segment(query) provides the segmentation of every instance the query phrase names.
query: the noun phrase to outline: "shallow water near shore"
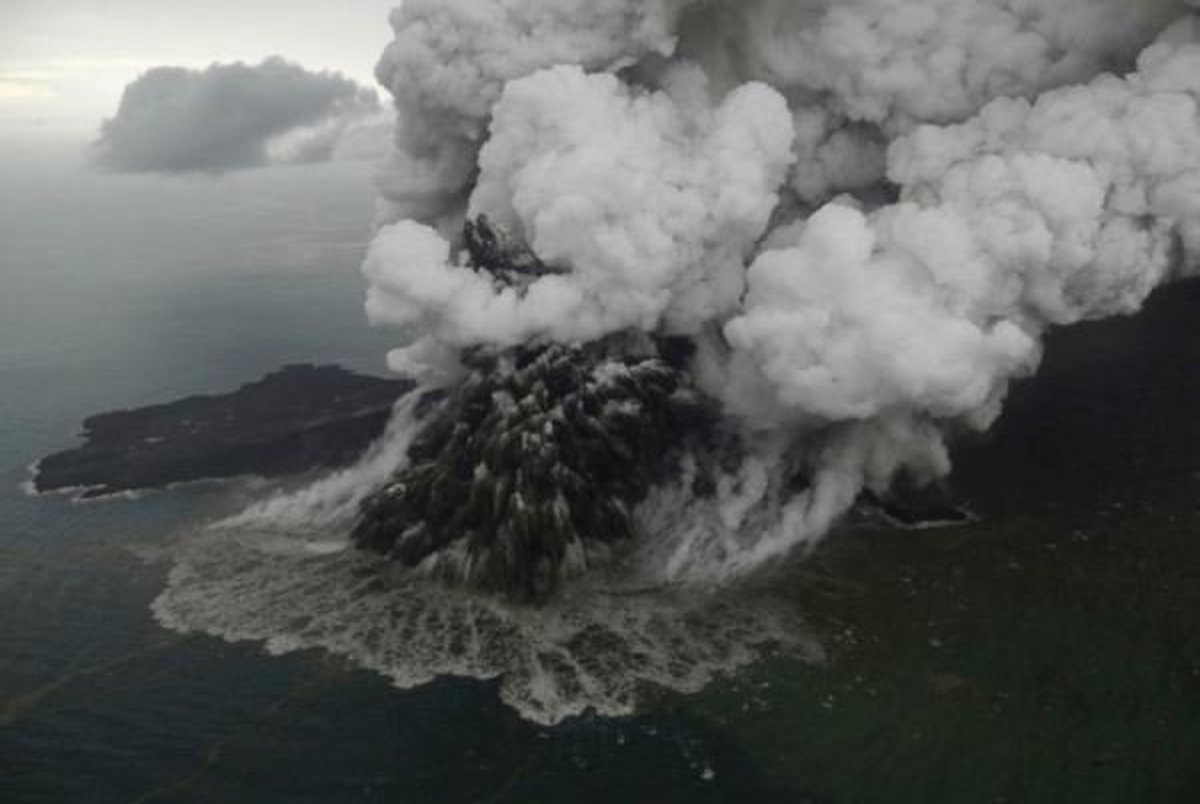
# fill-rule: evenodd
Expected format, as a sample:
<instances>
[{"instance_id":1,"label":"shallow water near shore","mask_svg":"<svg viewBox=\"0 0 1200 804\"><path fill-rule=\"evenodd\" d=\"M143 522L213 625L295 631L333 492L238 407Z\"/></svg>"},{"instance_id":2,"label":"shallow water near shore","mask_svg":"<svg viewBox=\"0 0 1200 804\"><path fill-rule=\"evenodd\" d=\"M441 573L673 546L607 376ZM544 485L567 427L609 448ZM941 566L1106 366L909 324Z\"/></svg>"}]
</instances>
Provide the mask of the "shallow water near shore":
<instances>
[{"instance_id":1,"label":"shallow water near shore","mask_svg":"<svg viewBox=\"0 0 1200 804\"><path fill-rule=\"evenodd\" d=\"M152 179L121 182L119 203L99 204L101 188L74 174L38 186L28 177L0 176L0 378L0 611L0 800L7 802L694 801L1191 801L1200 778L1200 418L1200 295L1194 286L1169 290L1144 317L1092 326L1053 339L1044 377L1018 392L996 434L965 447L956 485L982 516L966 527L916 532L876 529L834 534L811 560L781 566L747 590L726 590L725 608L772 637L791 636L799 647L721 666L699 683L661 686L651 672L623 680L639 688L634 714L523 718L504 679L439 678L404 690L351 654L288 641L310 633L259 607L260 621L195 622L187 635L162 627L152 608L189 551L205 545L218 593L239 545L204 544L196 528L239 511L269 492L262 484L203 485L82 506L61 497L31 498L19 489L29 462L70 444L72 430L89 414L233 387L290 361L333 362L378 373L390 339L365 327L357 264L370 215L369 181L343 168L259 172L185 193ZM271 578L305 584L287 563L351 573L351 553L301 551L285 540ZM241 625L251 641L232 643L208 634ZM685 632L683 648L696 649L703 639ZM623 696L605 711L630 712Z\"/></svg>"}]
</instances>

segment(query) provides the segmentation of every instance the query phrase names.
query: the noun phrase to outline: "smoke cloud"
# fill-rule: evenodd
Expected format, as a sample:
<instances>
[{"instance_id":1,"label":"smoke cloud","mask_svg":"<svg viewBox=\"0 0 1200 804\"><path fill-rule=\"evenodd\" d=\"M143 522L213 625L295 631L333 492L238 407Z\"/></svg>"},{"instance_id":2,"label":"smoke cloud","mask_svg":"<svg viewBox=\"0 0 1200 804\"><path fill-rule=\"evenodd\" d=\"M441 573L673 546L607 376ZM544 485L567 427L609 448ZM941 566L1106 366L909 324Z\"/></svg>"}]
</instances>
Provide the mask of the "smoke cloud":
<instances>
[{"instance_id":1,"label":"smoke cloud","mask_svg":"<svg viewBox=\"0 0 1200 804\"><path fill-rule=\"evenodd\" d=\"M492 110L507 82L556 65L578 65L589 71L616 71L653 54L668 55L674 50L679 13L689 0L491 0L408 0L392 13L391 22L395 35L376 68L377 80L393 94L398 110L395 161L382 182L386 217L395 220L412 216L429 222L462 212L476 168L476 158L485 138Z\"/></svg>"},{"instance_id":2,"label":"smoke cloud","mask_svg":"<svg viewBox=\"0 0 1200 804\"><path fill-rule=\"evenodd\" d=\"M257 65L217 63L201 71L166 66L150 70L126 87L116 115L103 123L91 154L96 164L115 171L173 173L202 172L216 173L280 162L324 161L335 155L364 156L378 151L380 122L370 119L381 111L376 93L340 75L326 72L314 73L274 56Z\"/></svg>"},{"instance_id":3,"label":"smoke cloud","mask_svg":"<svg viewBox=\"0 0 1200 804\"><path fill-rule=\"evenodd\" d=\"M691 370L752 446L742 466L722 478L711 501L689 500L665 568L674 577L748 568L819 539L864 489L883 491L900 475L923 482L950 472L948 434L991 426L1013 381L1035 372L1047 328L1136 311L1154 288L1200 261L1200 21L1186 0L805 0L671 0L591 3L548 0L409 0L391 17L395 35L377 70L398 104L396 151L382 181L381 227L366 262L371 319L403 328L407 345L392 356L395 368L416 373L447 369L459 347L545 340L576 342L624 330L689 335L699 346ZM464 264L456 238L466 214L498 221L559 271L508 287ZM786 473L800 466L812 480L805 492L785 495Z\"/></svg>"},{"instance_id":4,"label":"smoke cloud","mask_svg":"<svg viewBox=\"0 0 1200 804\"><path fill-rule=\"evenodd\" d=\"M784 99L764 85L746 84L712 107L704 97L677 99L668 92L635 93L611 75L588 75L574 66L547 70L509 84L494 108L491 138L480 153L478 180L470 202L471 214L482 214L522 234L541 259L571 269L565 275L544 277L525 292L495 288L488 279L451 261L451 245L431 229L405 224L383 230L365 264L373 285L369 309L375 321L419 327L443 343L462 346L483 342L512 345L541 335L565 342L591 339L629 328L696 333L704 323L734 311L744 288L744 263L778 202L776 189L791 160L792 125Z\"/></svg>"}]
</instances>

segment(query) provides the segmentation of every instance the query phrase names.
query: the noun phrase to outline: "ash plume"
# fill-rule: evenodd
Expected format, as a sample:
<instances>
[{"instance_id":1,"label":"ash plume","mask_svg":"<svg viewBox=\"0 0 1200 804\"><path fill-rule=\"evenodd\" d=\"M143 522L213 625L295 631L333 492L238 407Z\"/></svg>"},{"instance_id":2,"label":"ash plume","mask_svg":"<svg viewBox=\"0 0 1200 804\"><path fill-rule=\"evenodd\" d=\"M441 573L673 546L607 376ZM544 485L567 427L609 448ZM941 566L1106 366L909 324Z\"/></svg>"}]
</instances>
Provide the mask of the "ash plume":
<instances>
[{"instance_id":1,"label":"ash plume","mask_svg":"<svg viewBox=\"0 0 1200 804\"><path fill-rule=\"evenodd\" d=\"M464 373L460 357L472 350L565 347L633 333L690 340L689 381L720 405L725 426L738 434L739 460L705 461L704 495L684 476L649 504L674 511L672 535L659 550L663 572L672 577L721 575L750 569L819 540L862 493L941 478L951 471L949 438L994 423L1011 383L1036 371L1047 328L1137 311L1155 286L1195 269L1200 253L1200 21L1194 3L1177 0L804 0L609 0L593 3L540 0L409 0L391 16L395 35L376 72L397 102L396 150L381 180L380 228L365 263L372 321L401 328L406 343L390 356L396 370L448 382ZM484 215L551 269L513 283L482 270L461 252L463 223Z\"/></svg>"},{"instance_id":2,"label":"ash plume","mask_svg":"<svg viewBox=\"0 0 1200 804\"><path fill-rule=\"evenodd\" d=\"M184 173L195 172L218 173L273 163L325 161L336 155L360 156L378 151L379 103L375 92L335 73L309 71L275 56L256 64L214 64L203 70L162 66L148 71L126 87L115 117L105 121L91 149L91 158L99 166L119 172Z\"/></svg>"}]
</instances>

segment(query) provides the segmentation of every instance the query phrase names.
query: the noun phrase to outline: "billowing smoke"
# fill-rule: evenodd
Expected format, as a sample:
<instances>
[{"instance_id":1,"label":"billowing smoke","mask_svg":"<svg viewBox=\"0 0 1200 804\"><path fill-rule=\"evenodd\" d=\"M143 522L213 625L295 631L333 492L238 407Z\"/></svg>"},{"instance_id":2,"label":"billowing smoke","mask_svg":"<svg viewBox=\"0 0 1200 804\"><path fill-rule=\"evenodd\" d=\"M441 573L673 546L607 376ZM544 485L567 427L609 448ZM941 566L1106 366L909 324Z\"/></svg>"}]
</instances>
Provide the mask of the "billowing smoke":
<instances>
[{"instance_id":1,"label":"billowing smoke","mask_svg":"<svg viewBox=\"0 0 1200 804\"><path fill-rule=\"evenodd\" d=\"M724 467L704 500L689 498L687 478L655 502L679 501L664 566L676 577L747 568L817 540L865 489L882 494L899 476L921 484L949 473L948 435L991 426L1013 381L1036 371L1046 328L1136 311L1155 286L1194 267L1200 254L1200 23L1185 0L652 0L408 0L391 18L396 34L377 71L398 104L397 149L383 181L382 225L365 264L372 320L402 327L408 344L391 356L394 368L414 373L452 375L460 349L548 342L577 343L629 331L690 338L696 348L688 369L698 387L717 400L745 447L740 467ZM459 255L461 224L482 215L499 224L554 269L514 286L478 269Z\"/></svg>"},{"instance_id":2,"label":"billowing smoke","mask_svg":"<svg viewBox=\"0 0 1200 804\"><path fill-rule=\"evenodd\" d=\"M735 312L744 287L745 263L777 204L778 178L790 165L791 123L783 98L763 84L746 84L712 107L700 96L691 107L662 92L650 94L631 90L612 75L588 75L576 67L558 67L510 83L495 108L491 137L479 156L480 174L470 201L471 215L482 214L522 235L541 260L570 267L570 273L545 277L523 292L497 292L484 276L453 264L449 246L435 231L406 224L383 230L366 264L373 283L370 311L379 322L418 326L440 342L461 346L482 342L516 344L541 335L564 341L589 340L629 328L696 333L707 323ZM681 83L692 84L700 75L681 77Z\"/></svg>"},{"instance_id":3,"label":"billowing smoke","mask_svg":"<svg viewBox=\"0 0 1200 804\"><path fill-rule=\"evenodd\" d=\"M336 73L313 73L275 56L257 64L214 64L202 71L170 66L151 69L126 87L116 115L104 122L91 154L97 164L116 171L172 173L203 172L217 173L278 162L324 161L335 155L368 156L377 151L379 102L375 93Z\"/></svg>"},{"instance_id":4,"label":"billowing smoke","mask_svg":"<svg viewBox=\"0 0 1200 804\"><path fill-rule=\"evenodd\" d=\"M613 71L637 63L653 53L667 57L675 48L679 14L689 0L507 0L480 2L473 0L407 0L391 14L395 36L376 68L377 79L393 94L398 109L397 148L392 169L384 176L383 189L389 218L413 217L433 221L461 212L475 175L478 151L485 139L493 108L508 82L557 65L578 65L590 71Z\"/></svg>"}]
</instances>

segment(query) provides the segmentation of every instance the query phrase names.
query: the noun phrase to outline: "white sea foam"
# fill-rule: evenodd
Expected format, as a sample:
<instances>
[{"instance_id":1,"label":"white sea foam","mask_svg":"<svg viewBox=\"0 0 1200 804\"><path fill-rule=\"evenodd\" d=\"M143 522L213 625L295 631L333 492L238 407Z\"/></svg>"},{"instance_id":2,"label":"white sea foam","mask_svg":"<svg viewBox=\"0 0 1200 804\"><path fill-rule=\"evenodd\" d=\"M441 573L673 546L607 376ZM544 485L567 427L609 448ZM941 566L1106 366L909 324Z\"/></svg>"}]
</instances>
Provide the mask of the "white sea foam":
<instances>
[{"instance_id":1,"label":"white sea foam","mask_svg":"<svg viewBox=\"0 0 1200 804\"><path fill-rule=\"evenodd\" d=\"M399 688L414 688L444 675L499 680L502 698L526 718L549 725L591 709L606 715L629 714L647 685L691 693L775 649L814 661L823 655L796 614L763 592L668 585L635 554L629 566L582 578L544 608L523 607L442 584L349 547L346 534L360 500L402 464L416 428L417 393L399 403L384 438L356 465L294 492L279 494L179 541L166 587L151 607L159 623L175 631L205 633L232 641L262 641L272 654L319 647L389 677Z\"/></svg>"},{"instance_id":2,"label":"white sea foam","mask_svg":"<svg viewBox=\"0 0 1200 804\"><path fill-rule=\"evenodd\" d=\"M704 593L678 587L639 587L612 577L588 577L544 608L517 607L463 590L448 588L409 572L384 567L378 558L352 550L319 554L304 537L262 539L261 533L224 527L197 534L182 545L165 590L151 606L159 623L175 631L205 633L233 641L262 641L273 654L319 647L386 676L399 688L411 689L443 676L499 680L502 699L529 720L550 725L590 709L605 715L631 714L648 685L691 693L773 651L787 651L808 660L819 661L823 655L795 613L765 595L744 590Z\"/></svg>"},{"instance_id":3,"label":"white sea foam","mask_svg":"<svg viewBox=\"0 0 1200 804\"><path fill-rule=\"evenodd\" d=\"M407 459L407 450L416 432L417 407L423 394L418 390L407 395L397 402L384 435L352 466L335 472L312 484L295 491L279 493L218 524L219 528L279 531L289 533L309 531L323 533L333 531L353 518L363 499L382 485Z\"/></svg>"},{"instance_id":4,"label":"white sea foam","mask_svg":"<svg viewBox=\"0 0 1200 804\"><path fill-rule=\"evenodd\" d=\"M18 490L24 495L28 497L41 497L43 493L38 490L36 484L39 462L38 460L26 467L26 476L17 486Z\"/></svg>"}]
</instances>

